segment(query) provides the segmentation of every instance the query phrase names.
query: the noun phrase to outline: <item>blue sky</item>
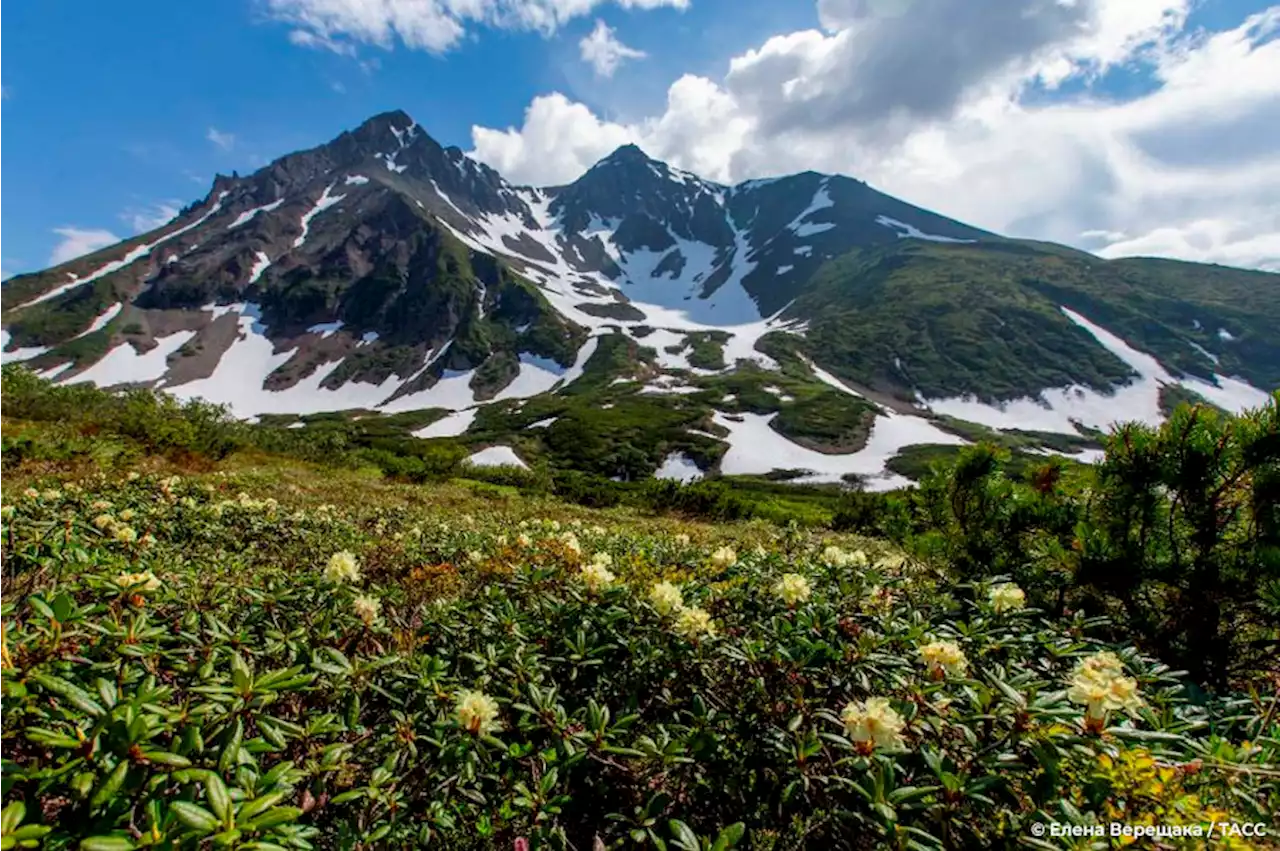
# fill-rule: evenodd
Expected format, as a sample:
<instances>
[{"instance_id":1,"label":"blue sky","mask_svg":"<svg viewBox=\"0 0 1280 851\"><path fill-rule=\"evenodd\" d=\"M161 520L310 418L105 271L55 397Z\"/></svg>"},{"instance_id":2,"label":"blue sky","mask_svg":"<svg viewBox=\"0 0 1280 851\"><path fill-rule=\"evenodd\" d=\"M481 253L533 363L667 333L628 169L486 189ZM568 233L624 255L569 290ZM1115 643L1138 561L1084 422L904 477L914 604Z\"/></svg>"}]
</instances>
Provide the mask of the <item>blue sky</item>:
<instances>
[{"instance_id":1,"label":"blue sky","mask_svg":"<svg viewBox=\"0 0 1280 851\"><path fill-rule=\"evenodd\" d=\"M964 198L953 183L964 173L978 194L986 183L971 120L955 118L1018 62L1014 55L998 67L941 69L963 82L941 112L920 113L899 79L873 76L856 52L841 63L830 58L858 39L901 39L902 51L930 43L929 26L946 19L947 0L597 0L541 32L500 23L464 21L465 35L443 52L414 48L401 30L381 45L341 25L329 32L339 50L300 46L298 11L325 7L323 0L89 3L48 0L8 5L0 75L4 91L4 205L0 215L0 268L6 274L44 268L70 228L128 237L156 216L204 195L215 172L247 172L288 151L318 144L380 111L403 108L440 142L473 149L472 127L516 128L510 136L478 146L477 155L519 180L562 179L622 141L635 139L654 154L718 178L807 167L854 173L900 195L989 228L1033 228L1027 235L1079 242L1084 231L1109 234L1117 245L1182 228L1163 252L1178 257L1198 249L1204 221L1221 222L1223 245L1258 245L1258 234L1236 234L1231 223L1249 216L1237 197L1218 198L1207 212L1177 222L1131 206L1151 191L1140 186L1131 197L1068 199L1081 214L1064 223L1058 201L1041 204L992 187L988 203ZM1109 102L1162 105L1191 86L1160 79L1144 53L1134 48L1097 77L1082 70L1106 51L1095 45L1066 50L1081 66L1055 89L1034 78L1010 84L1010 103L1022 104L1046 134L1067 106L1096 109ZM1182 54L1273 5L1259 0L1078 0L1097 8L1099 32L1125 32L1113 13L1123 3L1191 11L1176 33ZM886 116L861 116L851 130L793 127L768 112L800 91L817 116L824 98L836 105L884 92ZM622 62L610 78L599 75L583 58L579 43L603 20L626 45L646 56ZM1101 147L1063 153L1083 170L1109 168L1097 191L1134 182L1141 172ZM993 31L1002 10L994 0L972 0L975 32ZM496 5L570 8L569 0L489 0ZM948 150L923 164L910 160L942 133ZM1275 30L1247 41L1256 64L1264 60ZM1041 33L1027 45L1043 52L1067 37ZM1264 266L1280 227L1262 233ZM1170 66L1184 59L1171 47L1161 54ZM539 142L547 124L561 136ZM329 6L360 6L349 0L332 0ZM993 123L990 133L1018 133ZM1248 104L1266 101L1264 88ZM434 0L448 9L458 0Z\"/></svg>"},{"instance_id":2,"label":"blue sky","mask_svg":"<svg viewBox=\"0 0 1280 851\"><path fill-rule=\"evenodd\" d=\"M205 195L214 172L250 171L284 153L318 144L384 110L405 109L437 140L470 149L472 124L501 127L518 122L533 95L555 89L616 117L660 103L673 75L653 74L654 67L711 72L737 52L777 30L816 24L814 8L800 6L783 15L775 4L762 4L745 14L724 15L735 0L703 0L684 10L629 11L605 6L550 35L477 28L462 45L442 56L419 50L362 47L355 57L299 47L288 41L289 25L273 20L256 0L208 3L132 0L126 3L16 2L5 7L5 40L0 78L4 87L3 270L9 274L43 268L59 238L54 229L64 227L104 229L123 238L137 231L133 219L155 214L159 204L180 205ZM579 56L578 42L593 29L596 18L625 33L628 45L650 54L650 63L621 65L612 79L598 78ZM221 135L221 144L210 139L211 128Z\"/></svg>"}]
</instances>

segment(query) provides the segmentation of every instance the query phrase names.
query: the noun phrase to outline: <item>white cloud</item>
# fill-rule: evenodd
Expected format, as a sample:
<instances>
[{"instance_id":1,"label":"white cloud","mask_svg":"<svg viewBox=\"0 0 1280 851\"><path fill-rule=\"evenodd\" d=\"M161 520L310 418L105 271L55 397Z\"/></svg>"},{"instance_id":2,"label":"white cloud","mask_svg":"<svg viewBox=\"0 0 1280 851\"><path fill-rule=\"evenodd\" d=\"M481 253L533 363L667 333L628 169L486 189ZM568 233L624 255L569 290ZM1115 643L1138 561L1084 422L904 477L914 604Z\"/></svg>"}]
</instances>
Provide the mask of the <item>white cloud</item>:
<instances>
[{"instance_id":1,"label":"white cloud","mask_svg":"<svg viewBox=\"0 0 1280 851\"><path fill-rule=\"evenodd\" d=\"M733 59L720 80L686 74L671 85L663 111L625 123L609 121L558 93L534 98L519 129L473 128L474 155L520 183L553 184L571 180L618 145L635 141L651 154L707 177L728 182L810 169L854 175L891 194L989 230L1073 244L1111 256L1148 253L1258 267L1280 267L1280 149L1272 141L1280 134L1280 4L1222 32L1196 33L1185 29L1189 0L1043 0L1017 5L995 0L820 0L823 29L781 34ZM1091 82L1120 66L1130 77L1147 69L1151 90L1125 100L1108 99Z\"/></svg>"},{"instance_id":2,"label":"white cloud","mask_svg":"<svg viewBox=\"0 0 1280 851\"><path fill-rule=\"evenodd\" d=\"M85 229L73 227L54 228L54 233L63 238L55 247L49 258L49 266L55 266L114 244L120 241L119 237L104 229Z\"/></svg>"},{"instance_id":3,"label":"white cloud","mask_svg":"<svg viewBox=\"0 0 1280 851\"><path fill-rule=\"evenodd\" d=\"M390 50L398 41L407 48L442 53L455 46L462 38L471 23L505 29L528 30L550 34L571 19L587 15L594 9L609 2L626 9L687 8L691 0L264 0L270 16L296 27L288 36L294 44L348 54L354 54L356 44L367 44Z\"/></svg>"},{"instance_id":4,"label":"white cloud","mask_svg":"<svg viewBox=\"0 0 1280 851\"><path fill-rule=\"evenodd\" d=\"M206 137L210 142L225 151L231 150L234 146L236 138L234 134L227 132L220 131L214 127L209 127L207 132Z\"/></svg>"},{"instance_id":5,"label":"white cloud","mask_svg":"<svg viewBox=\"0 0 1280 851\"><path fill-rule=\"evenodd\" d=\"M611 77L622 62L628 59L640 59L648 56L644 51L632 48L624 44L617 38L615 29L611 28L601 19L597 19L594 29L579 42L580 54L582 59L593 67L596 75L603 77Z\"/></svg>"},{"instance_id":6,"label":"white cloud","mask_svg":"<svg viewBox=\"0 0 1280 851\"><path fill-rule=\"evenodd\" d=\"M178 215L180 202L170 201L155 204L148 208L131 208L122 213L119 217L136 233L141 233L156 229L168 223Z\"/></svg>"}]
</instances>

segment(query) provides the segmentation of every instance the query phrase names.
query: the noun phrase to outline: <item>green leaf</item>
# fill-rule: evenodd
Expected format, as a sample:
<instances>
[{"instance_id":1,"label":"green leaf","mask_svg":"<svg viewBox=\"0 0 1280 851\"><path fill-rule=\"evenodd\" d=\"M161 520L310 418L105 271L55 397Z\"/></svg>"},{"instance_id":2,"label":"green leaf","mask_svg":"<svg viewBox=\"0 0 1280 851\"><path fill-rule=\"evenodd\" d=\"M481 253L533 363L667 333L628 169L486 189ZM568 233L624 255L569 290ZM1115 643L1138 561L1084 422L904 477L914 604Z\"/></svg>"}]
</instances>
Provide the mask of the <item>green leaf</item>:
<instances>
[{"instance_id":1,"label":"green leaf","mask_svg":"<svg viewBox=\"0 0 1280 851\"><path fill-rule=\"evenodd\" d=\"M170 810L183 824L192 829L202 831L206 833L212 832L220 826L218 818L211 812L196 804L183 801L175 801L170 804Z\"/></svg>"},{"instance_id":2,"label":"green leaf","mask_svg":"<svg viewBox=\"0 0 1280 851\"><path fill-rule=\"evenodd\" d=\"M741 822L737 822L722 829L712 845L711 851L725 851L736 846L742 839L746 832L745 823Z\"/></svg>"},{"instance_id":3,"label":"green leaf","mask_svg":"<svg viewBox=\"0 0 1280 851\"><path fill-rule=\"evenodd\" d=\"M237 717L231 733L219 757L218 768L222 773L230 772L238 763L240 747L243 740L244 728L242 719Z\"/></svg>"},{"instance_id":4,"label":"green leaf","mask_svg":"<svg viewBox=\"0 0 1280 851\"><path fill-rule=\"evenodd\" d=\"M84 839L80 844L80 851L131 851L137 846L129 839L122 836L97 836Z\"/></svg>"},{"instance_id":5,"label":"green leaf","mask_svg":"<svg viewBox=\"0 0 1280 851\"><path fill-rule=\"evenodd\" d=\"M88 692L69 682L59 677L46 674L31 674L30 679L38 684L48 691L63 698L80 710L96 718L105 714L105 709L92 698Z\"/></svg>"},{"instance_id":6,"label":"green leaf","mask_svg":"<svg viewBox=\"0 0 1280 851\"><path fill-rule=\"evenodd\" d=\"M93 794L90 800L90 809L97 809L111 801L119 791L124 782L129 769L129 764L127 760L120 760L112 771Z\"/></svg>"},{"instance_id":7,"label":"green leaf","mask_svg":"<svg viewBox=\"0 0 1280 851\"><path fill-rule=\"evenodd\" d=\"M246 830L259 830L295 821L303 815L303 811L299 807L289 806L275 807L260 815L243 823L242 827Z\"/></svg>"},{"instance_id":8,"label":"green leaf","mask_svg":"<svg viewBox=\"0 0 1280 851\"><path fill-rule=\"evenodd\" d=\"M12 833L22 822L25 816L25 804L22 800L17 800L6 806L0 813L0 834L7 835Z\"/></svg>"},{"instance_id":9,"label":"green leaf","mask_svg":"<svg viewBox=\"0 0 1280 851\"><path fill-rule=\"evenodd\" d=\"M142 756L146 759L154 763L175 768L185 768L190 767L191 761L186 757L166 751L149 750L147 751L142 751Z\"/></svg>"},{"instance_id":10,"label":"green leaf","mask_svg":"<svg viewBox=\"0 0 1280 851\"><path fill-rule=\"evenodd\" d=\"M687 824L678 819L673 819L669 821L669 828L675 838L677 845L687 851L700 851L701 845L696 834Z\"/></svg>"},{"instance_id":11,"label":"green leaf","mask_svg":"<svg viewBox=\"0 0 1280 851\"><path fill-rule=\"evenodd\" d=\"M205 779L206 797L213 811L223 824L229 824L232 813L231 799L227 788L221 777L210 772Z\"/></svg>"}]
</instances>

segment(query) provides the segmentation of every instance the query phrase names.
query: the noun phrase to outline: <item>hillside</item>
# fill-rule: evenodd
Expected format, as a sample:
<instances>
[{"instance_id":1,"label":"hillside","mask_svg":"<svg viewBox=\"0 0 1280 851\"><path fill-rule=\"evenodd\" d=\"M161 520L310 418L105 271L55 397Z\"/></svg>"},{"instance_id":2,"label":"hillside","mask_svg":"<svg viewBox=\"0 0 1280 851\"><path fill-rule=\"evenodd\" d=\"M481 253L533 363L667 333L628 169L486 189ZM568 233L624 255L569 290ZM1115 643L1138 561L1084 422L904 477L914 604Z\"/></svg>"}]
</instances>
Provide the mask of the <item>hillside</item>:
<instances>
[{"instance_id":1,"label":"hillside","mask_svg":"<svg viewBox=\"0 0 1280 851\"><path fill-rule=\"evenodd\" d=\"M857 481L876 490L906 483L892 468L930 447L954 447L995 430L1027 449L1096 458L1098 433L1120 419L1159 423L1175 398L1198 398L1233 412L1264 404L1280 379L1280 275L1153 259L1104 260L1065 247L1008 239L911 205L849 177L808 172L724 187L655 160L625 145L564 187L522 187L431 137L406 114L392 111L313 149L290 154L248 176L219 176L208 194L158 230L49 270L8 280L1 289L4 362L20 361L59 383L152 387L229 406L235 415L305 428L319 422L410 413L422 440L460 438L477 451L493 446L531 466L543 461L616 476L792 475L811 482Z\"/></svg>"},{"instance_id":2,"label":"hillside","mask_svg":"<svg viewBox=\"0 0 1280 851\"><path fill-rule=\"evenodd\" d=\"M1026 846L1045 824L1179 827L1192 847L1268 848L1271 839L1244 834L1205 839L1206 825L1272 824L1280 808L1272 775L1280 755L1273 678L1280 566L1274 560L1277 405L1244 421L1184 406L1163 429L1131 426L1106 441L1107 461L1095 469L1051 459L1024 479L1004 476L982 446L928 477L917 492L845 503L858 535L810 525L700 521L678 487L661 509L586 509L476 466L424 487L345 465L334 451L312 464L235 443L247 427L199 405L176 406L150 394L110 395L85 387L55 388L9 366L4 372L3 643L4 840L12 847L81 848L630 848L884 848L906 835L921 849Z\"/></svg>"}]
</instances>

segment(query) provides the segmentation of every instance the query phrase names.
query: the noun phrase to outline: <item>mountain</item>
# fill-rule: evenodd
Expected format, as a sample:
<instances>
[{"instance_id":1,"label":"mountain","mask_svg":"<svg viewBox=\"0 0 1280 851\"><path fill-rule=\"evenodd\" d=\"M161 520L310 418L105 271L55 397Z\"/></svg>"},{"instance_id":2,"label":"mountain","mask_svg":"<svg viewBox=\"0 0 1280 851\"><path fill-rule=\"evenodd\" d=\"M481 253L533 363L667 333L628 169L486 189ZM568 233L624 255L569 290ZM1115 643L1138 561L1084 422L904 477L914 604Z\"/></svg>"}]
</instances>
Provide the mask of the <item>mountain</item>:
<instances>
[{"instance_id":1,"label":"mountain","mask_svg":"<svg viewBox=\"0 0 1280 851\"><path fill-rule=\"evenodd\" d=\"M1062 246L1006 238L913 206L848 177L809 172L724 186L654 160L633 144L621 147L565 187L518 187L455 147L442 147L402 112L391 111L321 146L286 156L248 176L217 176L208 195L155 231L39 273L11 278L1 288L4 356L59 382L149 386L230 405L237 414L297 426L333 410L360 416L426 410L416 435L514 447L517 458L538 459L609 475L793 474L810 482L862 477L869 486L897 486L906 454L991 436L1024 451L1092 457L1098 430L1120 418L1156 421L1179 399L1198 398L1231 410L1262 403L1280 380L1280 275L1156 259L1105 260Z\"/></svg>"}]
</instances>

